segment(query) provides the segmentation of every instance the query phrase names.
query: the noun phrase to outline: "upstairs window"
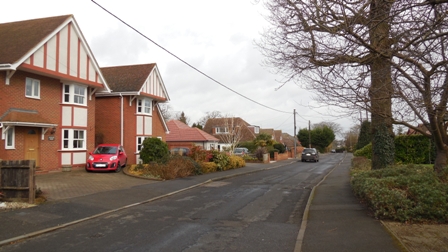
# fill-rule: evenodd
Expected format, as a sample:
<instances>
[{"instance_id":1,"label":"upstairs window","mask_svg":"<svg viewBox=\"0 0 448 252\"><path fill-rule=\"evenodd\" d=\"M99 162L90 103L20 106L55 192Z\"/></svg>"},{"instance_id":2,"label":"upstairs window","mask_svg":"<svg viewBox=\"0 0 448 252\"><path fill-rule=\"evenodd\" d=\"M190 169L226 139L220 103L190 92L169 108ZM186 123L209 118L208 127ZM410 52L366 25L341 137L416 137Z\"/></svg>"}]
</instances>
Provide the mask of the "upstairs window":
<instances>
[{"instance_id":1,"label":"upstairs window","mask_svg":"<svg viewBox=\"0 0 448 252\"><path fill-rule=\"evenodd\" d=\"M151 99L145 98L141 98L143 99L137 99L137 113L140 114L146 114L151 115L151 103L152 103Z\"/></svg>"},{"instance_id":2,"label":"upstairs window","mask_svg":"<svg viewBox=\"0 0 448 252\"><path fill-rule=\"evenodd\" d=\"M229 133L228 128L226 127L215 127L215 130L216 134L225 134Z\"/></svg>"},{"instance_id":3,"label":"upstairs window","mask_svg":"<svg viewBox=\"0 0 448 252\"><path fill-rule=\"evenodd\" d=\"M86 99L87 95L87 87L85 86L74 84L64 84L63 91L63 101L64 103L68 103L82 105L87 105Z\"/></svg>"},{"instance_id":4,"label":"upstairs window","mask_svg":"<svg viewBox=\"0 0 448 252\"><path fill-rule=\"evenodd\" d=\"M28 78L26 78L25 92L25 96L30 98L34 98L39 99L40 97L40 81L36 79Z\"/></svg>"}]
</instances>

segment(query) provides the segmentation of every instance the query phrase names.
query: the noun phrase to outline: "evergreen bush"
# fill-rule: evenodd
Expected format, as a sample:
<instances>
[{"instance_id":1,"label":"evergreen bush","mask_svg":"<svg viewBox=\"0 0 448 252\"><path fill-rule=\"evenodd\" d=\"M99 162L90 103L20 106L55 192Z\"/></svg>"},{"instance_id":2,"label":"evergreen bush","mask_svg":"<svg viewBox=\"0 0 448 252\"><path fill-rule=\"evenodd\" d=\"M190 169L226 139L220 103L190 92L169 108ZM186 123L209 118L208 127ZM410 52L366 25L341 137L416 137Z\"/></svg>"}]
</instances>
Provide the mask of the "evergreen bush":
<instances>
[{"instance_id":1,"label":"evergreen bush","mask_svg":"<svg viewBox=\"0 0 448 252\"><path fill-rule=\"evenodd\" d=\"M169 152L167 144L160 139L159 138L151 137L152 138L147 138L143 141L142 148L140 152L140 158L142 159L143 163L148 164L152 162L161 163L168 162Z\"/></svg>"}]
</instances>

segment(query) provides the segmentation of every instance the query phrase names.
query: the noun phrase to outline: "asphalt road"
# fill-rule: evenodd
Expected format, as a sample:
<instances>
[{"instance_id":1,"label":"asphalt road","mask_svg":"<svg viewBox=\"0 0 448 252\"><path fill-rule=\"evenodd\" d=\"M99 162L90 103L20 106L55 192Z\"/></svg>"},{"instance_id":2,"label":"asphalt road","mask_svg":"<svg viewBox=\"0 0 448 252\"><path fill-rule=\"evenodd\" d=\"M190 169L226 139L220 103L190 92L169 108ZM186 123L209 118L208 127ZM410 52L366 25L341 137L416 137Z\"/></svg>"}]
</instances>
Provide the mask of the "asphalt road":
<instances>
[{"instance_id":1,"label":"asphalt road","mask_svg":"<svg viewBox=\"0 0 448 252\"><path fill-rule=\"evenodd\" d=\"M58 230L7 246L0 247L0 251L294 251L303 213L312 187L318 183L342 157L342 155L326 155L317 163L306 163L298 162L276 169L263 171L213 182L155 201L129 208Z\"/></svg>"}]
</instances>

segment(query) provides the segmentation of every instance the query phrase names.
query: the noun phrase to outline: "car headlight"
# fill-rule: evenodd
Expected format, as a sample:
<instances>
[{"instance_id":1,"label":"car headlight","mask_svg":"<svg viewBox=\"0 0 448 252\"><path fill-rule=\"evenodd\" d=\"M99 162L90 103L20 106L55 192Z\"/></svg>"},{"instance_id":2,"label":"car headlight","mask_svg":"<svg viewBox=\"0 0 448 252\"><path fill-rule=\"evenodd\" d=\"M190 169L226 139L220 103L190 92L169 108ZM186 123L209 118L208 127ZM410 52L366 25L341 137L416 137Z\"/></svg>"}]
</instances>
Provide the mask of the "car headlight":
<instances>
[{"instance_id":1,"label":"car headlight","mask_svg":"<svg viewBox=\"0 0 448 252\"><path fill-rule=\"evenodd\" d=\"M88 159L91 161L95 160L94 159L94 158L91 154Z\"/></svg>"},{"instance_id":2,"label":"car headlight","mask_svg":"<svg viewBox=\"0 0 448 252\"><path fill-rule=\"evenodd\" d=\"M112 156L110 159L110 161L112 161L117 160L117 156Z\"/></svg>"}]
</instances>

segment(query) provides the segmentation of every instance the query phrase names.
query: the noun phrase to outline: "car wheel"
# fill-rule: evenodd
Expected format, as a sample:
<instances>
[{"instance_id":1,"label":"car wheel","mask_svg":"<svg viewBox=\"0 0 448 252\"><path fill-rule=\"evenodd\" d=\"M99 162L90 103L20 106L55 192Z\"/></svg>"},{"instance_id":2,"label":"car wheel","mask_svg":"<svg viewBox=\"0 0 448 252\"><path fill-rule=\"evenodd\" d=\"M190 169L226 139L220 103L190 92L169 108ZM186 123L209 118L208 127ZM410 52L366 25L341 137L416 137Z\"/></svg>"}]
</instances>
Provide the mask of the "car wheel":
<instances>
[{"instance_id":1,"label":"car wheel","mask_svg":"<svg viewBox=\"0 0 448 252\"><path fill-rule=\"evenodd\" d=\"M305 162L305 160L303 159L300 161Z\"/></svg>"},{"instance_id":2,"label":"car wheel","mask_svg":"<svg viewBox=\"0 0 448 252\"><path fill-rule=\"evenodd\" d=\"M121 172L122 168L122 167L118 161L117 166L117 167L115 171L117 173Z\"/></svg>"}]
</instances>

